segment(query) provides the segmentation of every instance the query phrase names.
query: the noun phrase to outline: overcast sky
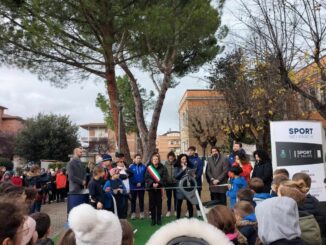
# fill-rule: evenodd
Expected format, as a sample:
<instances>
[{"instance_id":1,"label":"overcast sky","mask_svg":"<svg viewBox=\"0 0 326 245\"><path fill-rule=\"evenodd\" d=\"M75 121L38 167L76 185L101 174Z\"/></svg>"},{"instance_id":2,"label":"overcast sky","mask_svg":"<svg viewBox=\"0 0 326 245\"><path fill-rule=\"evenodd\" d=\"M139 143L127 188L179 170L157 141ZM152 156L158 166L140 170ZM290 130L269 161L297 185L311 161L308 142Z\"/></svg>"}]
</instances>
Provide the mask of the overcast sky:
<instances>
[{"instance_id":1,"label":"overcast sky","mask_svg":"<svg viewBox=\"0 0 326 245\"><path fill-rule=\"evenodd\" d=\"M105 93L104 83L100 82L86 81L82 81L79 83L70 85L66 88L62 89L51 86L49 82L45 81L39 81L36 75L29 72L7 67L0 67L0 105L8 108L7 114L19 116L26 118L35 116L39 113L50 113L68 115L74 123L79 124L98 122L103 122L103 116L101 112L95 105L95 98L99 92ZM208 74L204 69L196 74L191 74L183 78L180 83L176 88L168 90L160 119L158 130L159 135L169 130L179 130L178 113L178 105L183 95L187 89L197 89L206 88L207 84L198 78L203 78ZM147 75L140 71L136 71L136 76L139 82L148 89L153 89L152 83ZM229 13L233 1L229 1L229 3L226 7L223 22L232 28L233 22L232 17ZM121 70L118 69L117 74L122 74ZM151 119L147 118L148 122Z\"/></svg>"}]
</instances>

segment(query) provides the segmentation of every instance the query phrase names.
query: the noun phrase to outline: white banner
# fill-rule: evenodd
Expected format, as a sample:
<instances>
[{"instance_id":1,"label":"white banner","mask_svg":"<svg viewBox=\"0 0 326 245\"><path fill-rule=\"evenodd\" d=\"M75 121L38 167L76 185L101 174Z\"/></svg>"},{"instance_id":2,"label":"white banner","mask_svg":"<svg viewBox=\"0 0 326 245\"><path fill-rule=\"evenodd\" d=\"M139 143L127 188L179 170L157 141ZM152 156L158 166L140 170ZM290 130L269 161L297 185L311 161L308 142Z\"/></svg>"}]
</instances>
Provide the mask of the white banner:
<instances>
[{"instance_id":1,"label":"white banner","mask_svg":"<svg viewBox=\"0 0 326 245\"><path fill-rule=\"evenodd\" d=\"M310 175L312 182L310 193L316 197L320 201L326 201L326 191L324 187L323 181L325 177L325 166L324 155L325 151L324 147L325 133L321 123L313 121L278 121L270 123L271 133L272 161L274 169L279 168L285 168L290 172L290 177L297 172L304 172Z\"/></svg>"}]
</instances>

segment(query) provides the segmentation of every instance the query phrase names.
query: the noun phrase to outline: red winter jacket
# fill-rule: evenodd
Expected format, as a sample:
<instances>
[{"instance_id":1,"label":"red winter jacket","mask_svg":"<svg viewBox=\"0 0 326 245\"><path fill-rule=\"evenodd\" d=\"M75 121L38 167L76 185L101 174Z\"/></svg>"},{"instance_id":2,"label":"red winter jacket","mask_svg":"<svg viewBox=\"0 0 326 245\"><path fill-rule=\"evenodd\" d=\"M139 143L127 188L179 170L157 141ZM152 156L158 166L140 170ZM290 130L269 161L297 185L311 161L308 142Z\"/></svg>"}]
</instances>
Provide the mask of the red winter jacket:
<instances>
[{"instance_id":1,"label":"red winter jacket","mask_svg":"<svg viewBox=\"0 0 326 245\"><path fill-rule=\"evenodd\" d=\"M241 176L243 176L247 182L248 184L250 180L250 175L253 168L252 167L250 162L243 162L241 167L243 171L240 175ZM239 166L239 164L235 162L231 165L234 166Z\"/></svg>"},{"instance_id":2,"label":"red winter jacket","mask_svg":"<svg viewBox=\"0 0 326 245\"><path fill-rule=\"evenodd\" d=\"M56 176L56 188L58 189L62 189L66 188L67 179L66 175L65 175L62 173L58 173Z\"/></svg>"},{"instance_id":3,"label":"red winter jacket","mask_svg":"<svg viewBox=\"0 0 326 245\"><path fill-rule=\"evenodd\" d=\"M19 176L13 176L11 179L11 181L13 185L21 187L23 184L22 178Z\"/></svg>"}]
</instances>

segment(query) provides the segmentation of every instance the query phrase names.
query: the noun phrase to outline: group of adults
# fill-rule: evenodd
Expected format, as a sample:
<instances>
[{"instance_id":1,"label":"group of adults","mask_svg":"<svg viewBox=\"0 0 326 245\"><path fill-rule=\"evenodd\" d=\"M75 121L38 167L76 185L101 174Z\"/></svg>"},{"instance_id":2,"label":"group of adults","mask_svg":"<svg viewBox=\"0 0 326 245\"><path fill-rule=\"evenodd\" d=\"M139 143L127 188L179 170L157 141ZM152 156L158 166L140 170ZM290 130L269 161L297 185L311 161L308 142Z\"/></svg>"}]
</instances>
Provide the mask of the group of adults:
<instances>
[{"instance_id":1,"label":"group of adults","mask_svg":"<svg viewBox=\"0 0 326 245\"><path fill-rule=\"evenodd\" d=\"M147 189L149 196L149 207L152 219L152 224L161 224L162 201L164 188L165 189L167 200L167 211L166 216L171 216L172 203L178 219L180 218L183 199L187 202L188 213L189 217L193 217L193 207L178 187L179 182L186 174L194 176L197 183L199 195L201 194L204 163L196 153L196 147L190 146L186 154L180 154L177 158L174 152L168 152L166 163L161 163L159 153L154 153L147 164L143 164L141 160L141 156L137 154L133 160L134 161L130 166L124 162L124 159L117 159L116 162L122 161L127 176L131 173L128 180L124 179L124 183L127 184L131 195L131 217L135 219L136 201L138 196L140 207L140 217L144 218L144 193ZM250 164L241 143L235 142L233 145L233 150L228 157L222 155L217 147L212 147L210 158L208 156L205 174L210 189L211 200L223 205L227 204L226 192L228 191L228 173L233 164L237 163L244 169L244 165ZM70 193L77 193L86 187L86 173L85 168L80 159L82 155L82 149L76 148L74 151L74 157L69 163L67 169L69 180L69 189ZM253 155L255 159L254 169L250 168L248 177L258 177L263 180L265 192L270 192L273 174L271 161L267 153L262 150L256 150ZM105 154L101 163L108 175L113 166L112 159L108 154ZM200 216L199 206L197 208L197 216Z\"/></svg>"},{"instance_id":2,"label":"group of adults","mask_svg":"<svg viewBox=\"0 0 326 245\"><path fill-rule=\"evenodd\" d=\"M269 193L271 189L273 174L272 164L269 156L267 152L263 150L256 150L253 154L255 161L254 168L252 168L245 151L242 147L242 144L236 141L233 145L233 150L228 157L222 155L217 147L212 147L211 152L211 156L207 159L206 177L211 195L211 200L215 200L219 204L226 205L227 202L226 193L228 190L228 183L229 177L228 173L230 169L233 165L238 163L243 170L243 173L247 180L251 178L257 177L263 180L264 184L264 192ZM250 170L245 171L247 165Z\"/></svg>"}]
</instances>

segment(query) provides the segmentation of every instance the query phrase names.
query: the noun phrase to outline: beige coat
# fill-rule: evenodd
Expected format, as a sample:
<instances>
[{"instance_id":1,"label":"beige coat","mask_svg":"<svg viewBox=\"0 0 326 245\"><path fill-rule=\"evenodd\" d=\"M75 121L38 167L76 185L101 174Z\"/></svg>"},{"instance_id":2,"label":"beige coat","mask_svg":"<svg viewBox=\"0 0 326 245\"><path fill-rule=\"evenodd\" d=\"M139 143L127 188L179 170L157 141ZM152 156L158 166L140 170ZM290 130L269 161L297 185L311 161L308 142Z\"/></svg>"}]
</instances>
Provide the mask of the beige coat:
<instances>
[{"instance_id":1,"label":"beige coat","mask_svg":"<svg viewBox=\"0 0 326 245\"><path fill-rule=\"evenodd\" d=\"M210 185L209 190L214 193L226 193L228 189L227 190L227 186L213 186L212 181L212 179L216 179L220 181L219 182L218 185L223 184L227 184L228 178L228 163L227 159L223 156L219 154L219 158L214 160L212 156L208 158L207 166L207 170L206 172L208 177L210 181Z\"/></svg>"}]
</instances>

